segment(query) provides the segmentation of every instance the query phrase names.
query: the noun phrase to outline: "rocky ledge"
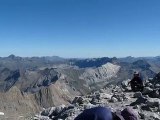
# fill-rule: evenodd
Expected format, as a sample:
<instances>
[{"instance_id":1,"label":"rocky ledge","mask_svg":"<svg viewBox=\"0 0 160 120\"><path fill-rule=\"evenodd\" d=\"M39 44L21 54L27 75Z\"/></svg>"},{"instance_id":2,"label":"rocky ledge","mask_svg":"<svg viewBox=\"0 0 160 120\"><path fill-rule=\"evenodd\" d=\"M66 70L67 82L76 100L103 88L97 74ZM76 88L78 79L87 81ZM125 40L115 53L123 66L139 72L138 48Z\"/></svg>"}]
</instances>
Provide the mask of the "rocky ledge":
<instances>
[{"instance_id":1,"label":"rocky ledge","mask_svg":"<svg viewBox=\"0 0 160 120\"><path fill-rule=\"evenodd\" d=\"M47 109L45 109L38 114L34 116L33 120L74 120L74 118L84 110L98 106L102 106L109 107L111 110L113 112L124 109L127 106L131 106L135 111L139 117L139 119L146 120L160 120L160 85L156 84L155 86L152 82L147 81L145 85L144 91L142 93L140 92L133 93L127 85L128 81L124 81L121 86L112 86L112 85L108 87L95 92L89 95L85 96L79 96L75 97L71 104L67 106L63 105L62 105L55 107L51 107Z\"/></svg>"}]
</instances>

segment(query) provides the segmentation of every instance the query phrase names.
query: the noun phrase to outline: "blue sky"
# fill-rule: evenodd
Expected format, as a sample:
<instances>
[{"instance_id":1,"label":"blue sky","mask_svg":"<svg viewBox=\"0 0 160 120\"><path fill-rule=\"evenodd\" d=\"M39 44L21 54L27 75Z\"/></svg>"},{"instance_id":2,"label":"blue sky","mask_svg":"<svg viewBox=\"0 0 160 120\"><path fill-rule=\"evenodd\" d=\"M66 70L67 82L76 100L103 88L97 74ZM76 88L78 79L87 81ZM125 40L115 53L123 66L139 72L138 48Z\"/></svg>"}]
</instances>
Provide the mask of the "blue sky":
<instances>
[{"instance_id":1,"label":"blue sky","mask_svg":"<svg viewBox=\"0 0 160 120\"><path fill-rule=\"evenodd\" d=\"M10 54L14 54L20 56L50 56L55 55L65 57L98 57L107 56L111 57L116 56L116 57L131 56L155 56L160 55L160 0L0 0L0 56L7 56Z\"/></svg>"}]
</instances>

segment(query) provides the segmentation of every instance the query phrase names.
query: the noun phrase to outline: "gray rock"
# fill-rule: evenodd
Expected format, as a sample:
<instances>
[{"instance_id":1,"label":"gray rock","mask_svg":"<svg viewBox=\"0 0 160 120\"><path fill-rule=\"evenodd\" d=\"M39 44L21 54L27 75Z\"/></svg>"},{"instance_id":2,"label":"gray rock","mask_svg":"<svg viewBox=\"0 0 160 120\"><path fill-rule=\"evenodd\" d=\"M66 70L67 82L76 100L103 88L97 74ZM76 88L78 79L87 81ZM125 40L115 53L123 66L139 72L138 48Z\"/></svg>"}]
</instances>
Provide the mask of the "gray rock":
<instances>
[{"instance_id":1,"label":"gray rock","mask_svg":"<svg viewBox=\"0 0 160 120\"><path fill-rule=\"evenodd\" d=\"M129 81L123 81L121 84L121 85L124 90L127 86L128 88L128 85Z\"/></svg>"},{"instance_id":2,"label":"gray rock","mask_svg":"<svg viewBox=\"0 0 160 120\"><path fill-rule=\"evenodd\" d=\"M116 98L118 101L119 102L123 102L121 101L127 100L127 98L124 93L117 93L112 96L112 97Z\"/></svg>"},{"instance_id":3,"label":"gray rock","mask_svg":"<svg viewBox=\"0 0 160 120\"><path fill-rule=\"evenodd\" d=\"M118 99L114 97L112 97L111 100L111 102L116 103L114 102L118 102Z\"/></svg>"},{"instance_id":4,"label":"gray rock","mask_svg":"<svg viewBox=\"0 0 160 120\"><path fill-rule=\"evenodd\" d=\"M100 89L99 91L100 93L104 93L105 92L104 89Z\"/></svg>"},{"instance_id":5,"label":"gray rock","mask_svg":"<svg viewBox=\"0 0 160 120\"><path fill-rule=\"evenodd\" d=\"M57 115L61 112L62 112L62 110L67 106L63 105L61 105L57 107L56 108L54 112L56 116Z\"/></svg>"},{"instance_id":6,"label":"gray rock","mask_svg":"<svg viewBox=\"0 0 160 120\"><path fill-rule=\"evenodd\" d=\"M133 96L136 98L138 98L142 97L142 93L140 92L136 92Z\"/></svg>"},{"instance_id":7,"label":"gray rock","mask_svg":"<svg viewBox=\"0 0 160 120\"><path fill-rule=\"evenodd\" d=\"M47 116L36 115L34 118L34 120L52 120Z\"/></svg>"},{"instance_id":8,"label":"gray rock","mask_svg":"<svg viewBox=\"0 0 160 120\"><path fill-rule=\"evenodd\" d=\"M72 102L72 104L78 103L79 104L83 104L84 102L84 98L81 96L77 96L77 98L76 96Z\"/></svg>"},{"instance_id":9,"label":"gray rock","mask_svg":"<svg viewBox=\"0 0 160 120\"><path fill-rule=\"evenodd\" d=\"M157 99L151 98L147 100L146 103L149 107L159 107L160 103L160 99Z\"/></svg>"},{"instance_id":10,"label":"gray rock","mask_svg":"<svg viewBox=\"0 0 160 120\"><path fill-rule=\"evenodd\" d=\"M90 103L89 103L85 105L84 104L84 109L89 109L94 107L96 106Z\"/></svg>"},{"instance_id":11,"label":"gray rock","mask_svg":"<svg viewBox=\"0 0 160 120\"><path fill-rule=\"evenodd\" d=\"M91 102L90 103L94 105L99 104L99 100L95 98L92 98Z\"/></svg>"},{"instance_id":12,"label":"gray rock","mask_svg":"<svg viewBox=\"0 0 160 120\"><path fill-rule=\"evenodd\" d=\"M159 90L153 90L149 95L150 97L155 98L159 98L160 96Z\"/></svg>"},{"instance_id":13,"label":"gray rock","mask_svg":"<svg viewBox=\"0 0 160 120\"><path fill-rule=\"evenodd\" d=\"M129 105L133 106L138 105L145 104L147 100L147 98L143 97L138 98L135 102L133 102Z\"/></svg>"},{"instance_id":14,"label":"gray rock","mask_svg":"<svg viewBox=\"0 0 160 120\"><path fill-rule=\"evenodd\" d=\"M148 87L144 87L143 92L143 94L149 94L154 90L152 88Z\"/></svg>"},{"instance_id":15,"label":"gray rock","mask_svg":"<svg viewBox=\"0 0 160 120\"><path fill-rule=\"evenodd\" d=\"M156 88L160 88L160 84L156 84L155 87Z\"/></svg>"},{"instance_id":16,"label":"gray rock","mask_svg":"<svg viewBox=\"0 0 160 120\"><path fill-rule=\"evenodd\" d=\"M46 109L41 112L41 115L44 116L50 116L56 109L56 107L53 107Z\"/></svg>"},{"instance_id":17,"label":"gray rock","mask_svg":"<svg viewBox=\"0 0 160 120\"><path fill-rule=\"evenodd\" d=\"M141 119L145 119L145 114L141 112L139 112L140 117Z\"/></svg>"},{"instance_id":18,"label":"gray rock","mask_svg":"<svg viewBox=\"0 0 160 120\"><path fill-rule=\"evenodd\" d=\"M100 95L100 99L111 99L112 95L105 93L101 93Z\"/></svg>"},{"instance_id":19,"label":"gray rock","mask_svg":"<svg viewBox=\"0 0 160 120\"><path fill-rule=\"evenodd\" d=\"M152 87L153 85L153 84L149 82L144 85L147 87Z\"/></svg>"},{"instance_id":20,"label":"gray rock","mask_svg":"<svg viewBox=\"0 0 160 120\"><path fill-rule=\"evenodd\" d=\"M150 115L150 118L153 120L160 120L160 116L158 114L154 113Z\"/></svg>"},{"instance_id":21,"label":"gray rock","mask_svg":"<svg viewBox=\"0 0 160 120\"><path fill-rule=\"evenodd\" d=\"M141 109L147 111L151 111L152 113L152 110L148 105L144 104L142 106L141 104Z\"/></svg>"}]
</instances>

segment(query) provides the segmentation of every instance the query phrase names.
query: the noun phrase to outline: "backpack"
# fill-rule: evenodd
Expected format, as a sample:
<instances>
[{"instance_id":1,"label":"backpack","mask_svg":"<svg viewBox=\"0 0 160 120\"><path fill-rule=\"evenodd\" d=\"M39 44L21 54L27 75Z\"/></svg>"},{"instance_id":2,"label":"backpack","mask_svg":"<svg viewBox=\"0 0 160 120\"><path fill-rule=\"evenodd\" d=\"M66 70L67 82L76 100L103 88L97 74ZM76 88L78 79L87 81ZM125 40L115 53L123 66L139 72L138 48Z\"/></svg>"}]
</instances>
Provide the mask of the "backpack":
<instances>
[{"instance_id":1,"label":"backpack","mask_svg":"<svg viewBox=\"0 0 160 120\"><path fill-rule=\"evenodd\" d=\"M138 120L138 117L132 108L128 107L126 108L122 111L118 111L114 113L113 114L113 120Z\"/></svg>"}]
</instances>

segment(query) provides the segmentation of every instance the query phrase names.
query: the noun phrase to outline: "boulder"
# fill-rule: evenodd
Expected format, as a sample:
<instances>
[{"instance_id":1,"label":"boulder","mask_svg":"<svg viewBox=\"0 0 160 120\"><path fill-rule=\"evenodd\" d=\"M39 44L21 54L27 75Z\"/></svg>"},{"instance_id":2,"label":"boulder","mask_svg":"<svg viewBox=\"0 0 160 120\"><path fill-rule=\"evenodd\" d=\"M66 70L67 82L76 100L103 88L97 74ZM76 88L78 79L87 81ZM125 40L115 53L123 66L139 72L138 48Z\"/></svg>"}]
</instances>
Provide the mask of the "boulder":
<instances>
[{"instance_id":1,"label":"boulder","mask_svg":"<svg viewBox=\"0 0 160 120\"><path fill-rule=\"evenodd\" d=\"M136 92L133 96L134 98L138 98L142 97L142 93L140 92Z\"/></svg>"},{"instance_id":2,"label":"boulder","mask_svg":"<svg viewBox=\"0 0 160 120\"><path fill-rule=\"evenodd\" d=\"M147 100L147 98L143 97L139 97L136 101L131 103L130 105L133 106L138 105L145 104Z\"/></svg>"},{"instance_id":3,"label":"boulder","mask_svg":"<svg viewBox=\"0 0 160 120\"><path fill-rule=\"evenodd\" d=\"M160 120L160 115L159 115L155 113L154 113L149 116L152 120Z\"/></svg>"},{"instance_id":4,"label":"boulder","mask_svg":"<svg viewBox=\"0 0 160 120\"><path fill-rule=\"evenodd\" d=\"M123 81L121 84L121 85L124 90L127 86L128 88L128 85L129 81Z\"/></svg>"},{"instance_id":5,"label":"boulder","mask_svg":"<svg viewBox=\"0 0 160 120\"><path fill-rule=\"evenodd\" d=\"M116 97L112 97L111 100L111 102L116 103L114 102L118 102L118 99Z\"/></svg>"},{"instance_id":6,"label":"boulder","mask_svg":"<svg viewBox=\"0 0 160 120\"><path fill-rule=\"evenodd\" d=\"M99 104L99 100L96 98L91 98L93 99L89 102L94 105Z\"/></svg>"},{"instance_id":7,"label":"boulder","mask_svg":"<svg viewBox=\"0 0 160 120\"><path fill-rule=\"evenodd\" d=\"M141 112L139 112L139 115L141 119L145 119L145 114Z\"/></svg>"},{"instance_id":8,"label":"boulder","mask_svg":"<svg viewBox=\"0 0 160 120\"><path fill-rule=\"evenodd\" d=\"M47 116L35 115L34 120L52 120Z\"/></svg>"},{"instance_id":9,"label":"boulder","mask_svg":"<svg viewBox=\"0 0 160 120\"><path fill-rule=\"evenodd\" d=\"M105 90L104 89L100 89L99 92L101 93L105 93Z\"/></svg>"},{"instance_id":10,"label":"boulder","mask_svg":"<svg viewBox=\"0 0 160 120\"><path fill-rule=\"evenodd\" d=\"M154 85L152 83L148 82L144 85L147 87L152 87Z\"/></svg>"},{"instance_id":11,"label":"boulder","mask_svg":"<svg viewBox=\"0 0 160 120\"><path fill-rule=\"evenodd\" d=\"M118 101L119 102L123 102L121 101L127 100L127 98L124 93L117 93L112 96L112 97L116 98Z\"/></svg>"},{"instance_id":12,"label":"boulder","mask_svg":"<svg viewBox=\"0 0 160 120\"><path fill-rule=\"evenodd\" d=\"M141 104L141 109L145 111L151 111L152 112L151 106L150 108L148 105L144 104L142 106Z\"/></svg>"},{"instance_id":13,"label":"boulder","mask_svg":"<svg viewBox=\"0 0 160 120\"><path fill-rule=\"evenodd\" d=\"M61 105L57 107L56 108L54 112L56 116L57 115L61 112L62 112L62 111L66 106L62 104L63 105Z\"/></svg>"},{"instance_id":14,"label":"boulder","mask_svg":"<svg viewBox=\"0 0 160 120\"><path fill-rule=\"evenodd\" d=\"M160 84L156 84L155 87L156 88L160 88Z\"/></svg>"},{"instance_id":15,"label":"boulder","mask_svg":"<svg viewBox=\"0 0 160 120\"><path fill-rule=\"evenodd\" d=\"M149 95L150 97L155 98L159 98L160 96L160 92L159 94L160 91L158 90L153 90Z\"/></svg>"},{"instance_id":16,"label":"boulder","mask_svg":"<svg viewBox=\"0 0 160 120\"><path fill-rule=\"evenodd\" d=\"M53 107L46 109L41 112L41 115L44 116L50 116L56 109L56 107Z\"/></svg>"},{"instance_id":17,"label":"boulder","mask_svg":"<svg viewBox=\"0 0 160 120\"><path fill-rule=\"evenodd\" d=\"M149 94L154 90L152 88L148 87L144 87L143 92L143 94Z\"/></svg>"},{"instance_id":18,"label":"boulder","mask_svg":"<svg viewBox=\"0 0 160 120\"><path fill-rule=\"evenodd\" d=\"M96 106L90 103L89 103L85 105L84 104L84 109L89 109L94 107Z\"/></svg>"},{"instance_id":19,"label":"boulder","mask_svg":"<svg viewBox=\"0 0 160 120\"><path fill-rule=\"evenodd\" d=\"M146 103L149 107L159 107L160 103L160 99L157 99L151 98L147 100Z\"/></svg>"},{"instance_id":20,"label":"boulder","mask_svg":"<svg viewBox=\"0 0 160 120\"><path fill-rule=\"evenodd\" d=\"M101 99L111 99L112 95L105 93L101 93L100 96Z\"/></svg>"},{"instance_id":21,"label":"boulder","mask_svg":"<svg viewBox=\"0 0 160 120\"><path fill-rule=\"evenodd\" d=\"M82 96L77 96L77 98L76 96L72 102L72 104L78 103L79 104L83 104L85 100L84 99Z\"/></svg>"},{"instance_id":22,"label":"boulder","mask_svg":"<svg viewBox=\"0 0 160 120\"><path fill-rule=\"evenodd\" d=\"M139 114L144 118L141 119L148 120L160 120L160 116L156 113L151 113L153 114L149 113L143 113Z\"/></svg>"}]
</instances>

